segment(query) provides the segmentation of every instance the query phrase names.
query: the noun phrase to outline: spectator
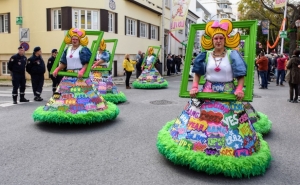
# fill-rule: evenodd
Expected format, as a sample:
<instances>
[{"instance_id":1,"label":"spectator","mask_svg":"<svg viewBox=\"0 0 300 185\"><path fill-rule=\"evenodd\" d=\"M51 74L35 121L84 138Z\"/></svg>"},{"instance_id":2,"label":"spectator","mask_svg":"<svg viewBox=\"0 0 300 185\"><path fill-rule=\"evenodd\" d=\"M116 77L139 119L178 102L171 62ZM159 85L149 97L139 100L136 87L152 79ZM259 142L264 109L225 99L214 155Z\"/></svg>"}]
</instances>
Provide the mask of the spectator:
<instances>
[{"instance_id":1,"label":"spectator","mask_svg":"<svg viewBox=\"0 0 300 185\"><path fill-rule=\"evenodd\" d=\"M159 58L160 56L159 54L156 59L156 61L155 65L154 65L157 70L161 73L160 66L160 64L162 64Z\"/></svg>"},{"instance_id":2,"label":"spectator","mask_svg":"<svg viewBox=\"0 0 300 185\"><path fill-rule=\"evenodd\" d=\"M171 54L168 54L167 59L167 76L170 76L171 74L172 67L172 63Z\"/></svg>"},{"instance_id":3,"label":"spectator","mask_svg":"<svg viewBox=\"0 0 300 185\"><path fill-rule=\"evenodd\" d=\"M13 104L17 104L18 90L19 88L20 94L20 102L28 102L30 101L25 98L26 80L25 75L25 71L27 59L25 55L24 54L25 52L23 47L22 46L18 47L18 53L12 56L11 57L8 63L8 68L11 72L13 89L12 92Z\"/></svg>"},{"instance_id":4,"label":"spectator","mask_svg":"<svg viewBox=\"0 0 300 185\"><path fill-rule=\"evenodd\" d=\"M175 55L172 55L171 60L172 61L171 64L172 64L171 67L171 74L175 74L176 70L175 65Z\"/></svg>"},{"instance_id":5,"label":"spectator","mask_svg":"<svg viewBox=\"0 0 300 185\"><path fill-rule=\"evenodd\" d=\"M136 78L137 78L141 75L142 71L141 66L143 62L145 55L145 53L142 53L140 58L137 62L136 67L137 72L136 70Z\"/></svg>"},{"instance_id":6,"label":"spectator","mask_svg":"<svg viewBox=\"0 0 300 185\"><path fill-rule=\"evenodd\" d=\"M58 52L57 53L57 49L53 49L51 53L52 53L52 56L48 59L47 68L49 74L49 78L51 78L52 82L52 87L53 95L56 91L57 87L62 79L64 77L62 76L57 76L56 78L51 74L50 73L51 70L55 60Z\"/></svg>"},{"instance_id":7,"label":"spectator","mask_svg":"<svg viewBox=\"0 0 300 185\"><path fill-rule=\"evenodd\" d=\"M268 89L267 73L268 69L268 58L264 56L264 53L260 53L260 55L256 62L256 63L258 66L259 76L260 74L261 80L261 87L258 89Z\"/></svg>"},{"instance_id":8,"label":"spectator","mask_svg":"<svg viewBox=\"0 0 300 185\"><path fill-rule=\"evenodd\" d=\"M277 73L276 86L279 86L279 81L280 83L280 86L284 86L283 83L285 75L285 65L284 67L285 61L287 58L285 57L281 54L279 58L277 60ZM280 81L279 80L280 77Z\"/></svg>"},{"instance_id":9,"label":"spectator","mask_svg":"<svg viewBox=\"0 0 300 185\"><path fill-rule=\"evenodd\" d=\"M298 103L298 86L300 83L300 57L299 59L300 50L295 50L292 57L288 63L287 68L288 69L290 70L289 82L290 90L290 99L288 99L289 102L294 103ZM294 93L295 91L295 95Z\"/></svg>"},{"instance_id":10,"label":"spectator","mask_svg":"<svg viewBox=\"0 0 300 185\"><path fill-rule=\"evenodd\" d=\"M134 69L133 65L137 63L138 62L130 60L130 58L129 54L126 54L123 62L123 67L126 74L126 79L125 81L126 85L126 89L131 89L131 87L129 85L130 78L132 73L134 70Z\"/></svg>"},{"instance_id":11,"label":"spectator","mask_svg":"<svg viewBox=\"0 0 300 185\"><path fill-rule=\"evenodd\" d=\"M34 100L37 101L43 101L43 98L41 98L41 94L43 89L44 81L44 74L46 70L45 64L43 59L41 55L42 53L41 48L39 47L35 47L32 55L28 60L28 62L26 66L26 71L31 75L31 79L32 87L34 95Z\"/></svg>"}]
</instances>

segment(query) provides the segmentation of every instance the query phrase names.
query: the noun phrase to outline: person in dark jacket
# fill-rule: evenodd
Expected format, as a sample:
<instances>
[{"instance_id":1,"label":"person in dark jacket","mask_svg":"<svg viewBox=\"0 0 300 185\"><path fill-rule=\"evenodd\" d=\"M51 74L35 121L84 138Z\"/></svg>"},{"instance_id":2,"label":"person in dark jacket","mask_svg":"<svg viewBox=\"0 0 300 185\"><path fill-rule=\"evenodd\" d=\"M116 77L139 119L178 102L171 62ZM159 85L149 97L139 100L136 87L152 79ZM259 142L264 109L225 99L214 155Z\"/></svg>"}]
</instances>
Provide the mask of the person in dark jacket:
<instances>
[{"instance_id":1,"label":"person in dark jacket","mask_svg":"<svg viewBox=\"0 0 300 185\"><path fill-rule=\"evenodd\" d=\"M41 48L39 47L35 47L34 50L33 55L29 58L27 63L26 70L31 76L32 87L35 98L33 99L36 101L42 101L41 95L43 87L44 81L45 65L43 58L41 56Z\"/></svg>"},{"instance_id":2,"label":"person in dark jacket","mask_svg":"<svg viewBox=\"0 0 300 185\"><path fill-rule=\"evenodd\" d=\"M171 75L172 65L172 59L170 53L167 58L167 76L170 76Z\"/></svg>"},{"instance_id":3,"label":"person in dark jacket","mask_svg":"<svg viewBox=\"0 0 300 185\"><path fill-rule=\"evenodd\" d=\"M142 71L141 66L143 62L145 55L145 53L142 53L138 61L137 60L136 68L137 72L136 70L136 78L137 78L141 75Z\"/></svg>"},{"instance_id":4,"label":"person in dark jacket","mask_svg":"<svg viewBox=\"0 0 300 185\"><path fill-rule=\"evenodd\" d=\"M298 103L298 86L300 83L300 60L299 56L300 54L300 50L295 50L292 57L288 63L286 68L290 70L290 78L289 82L290 90L290 97L288 100L289 102L294 103ZM295 91L295 95L294 97L294 93Z\"/></svg>"},{"instance_id":5,"label":"person in dark jacket","mask_svg":"<svg viewBox=\"0 0 300 185\"><path fill-rule=\"evenodd\" d=\"M49 73L49 78L51 78L52 82L52 88L53 94L55 93L56 89L60 82L63 77L61 76L57 76L56 78L51 74L50 73L52 67L57 55L57 49L53 49L51 53L52 53L52 56L48 59L47 68L47 69Z\"/></svg>"},{"instance_id":6,"label":"person in dark jacket","mask_svg":"<svg viewBox=\"0 0 300 185\"><path fill-rule=\"evenodd\" d=\"M20 102L30 102L25 97L26 82L25 73L26 62L27 60L26 56L24 56L24 48L20 46L18 49L18 53L12 56L9 61L8 64L8 68L10 71L12 76L12 80L13 90L12 89L13 104L17 104L18 90L20 86Z\"/></svg>"}]
</instances>

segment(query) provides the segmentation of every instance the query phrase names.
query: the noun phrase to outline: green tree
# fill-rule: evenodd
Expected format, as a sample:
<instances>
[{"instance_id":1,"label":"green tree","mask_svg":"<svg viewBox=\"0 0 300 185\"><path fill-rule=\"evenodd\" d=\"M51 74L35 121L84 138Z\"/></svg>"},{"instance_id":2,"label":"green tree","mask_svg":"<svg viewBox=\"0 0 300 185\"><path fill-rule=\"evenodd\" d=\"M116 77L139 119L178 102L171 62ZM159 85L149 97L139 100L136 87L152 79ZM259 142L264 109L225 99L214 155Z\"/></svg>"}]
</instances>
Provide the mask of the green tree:
<instances>
[{"instance_id":1,"label":"green tree","mask_svg":"<svg viewBox=\"0 0 300 185\"><path fill-rule=\"evenodd\" d=\"M295 21L299 19L300 19L300 3L296 1L290 1L286 0L288 1L287 6L287 10L286 23L285 27L289 34L288 35L289 41L287 45L285 44L289 49L289 55L292 55L293 51L295 50L297 46L296 47L298 41L297 40L297 28L295 24ZM273 1L260 0L261 3L265 9L266 9L274 15L283 16L284 12L284 8L277 8L275 9L273 5Z\"/></svg>"},{"instance_id":2,"label":"green tree","mask_svg":"<svg viewBox=\"0 0 300 185\"><path fill-rule=\"evenodd\" d=\"M279 8L275 9L273 6L274 0L241 0L238 9L241 15L240 20L251 20L255 19L262 20L270 20L270 37L269 41L272 46L278 34L283 20L284 8ZM288 48L290 56L296 47L296 30L295 21L300 18L300 6L299 2L291 1L287 4L288 8L287 13L286 30L288 30L288 39L285 40L285 48ZM260 25L258 29L257 41L261 42L266 48L267 35L263 35L261 29Z\"/></svg>"}]
</instances>

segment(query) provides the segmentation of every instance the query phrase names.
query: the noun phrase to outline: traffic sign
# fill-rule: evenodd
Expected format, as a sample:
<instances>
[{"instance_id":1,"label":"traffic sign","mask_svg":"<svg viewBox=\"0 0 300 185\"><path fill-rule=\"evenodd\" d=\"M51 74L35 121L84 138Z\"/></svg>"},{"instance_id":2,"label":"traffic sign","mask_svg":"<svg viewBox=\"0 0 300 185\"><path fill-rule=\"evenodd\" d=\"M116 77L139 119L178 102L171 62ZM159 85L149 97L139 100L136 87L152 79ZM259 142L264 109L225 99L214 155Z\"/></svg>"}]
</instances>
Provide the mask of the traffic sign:
<instances>
[{"instance_id":1,"label":"traffic sign","mask_svg":"<svg viewBox=\"0 0 300 185\"><path fill-rule=\"evenodd\" d=\"M287 38L287 31L280 31L280 38Z\"/></svg>"}]
</instances>

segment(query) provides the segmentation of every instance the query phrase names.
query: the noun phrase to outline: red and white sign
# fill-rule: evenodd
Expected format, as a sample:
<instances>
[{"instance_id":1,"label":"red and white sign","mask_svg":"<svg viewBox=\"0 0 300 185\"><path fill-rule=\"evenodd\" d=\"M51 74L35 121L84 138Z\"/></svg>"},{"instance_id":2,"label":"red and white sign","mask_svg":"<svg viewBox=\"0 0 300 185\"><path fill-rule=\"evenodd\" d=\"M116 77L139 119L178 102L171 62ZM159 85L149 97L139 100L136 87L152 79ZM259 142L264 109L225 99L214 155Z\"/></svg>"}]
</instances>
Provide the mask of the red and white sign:
<instances>
[{"instance_id":1,"label":"red and white sign","mask_svg":"<svg viewBox=\"0 0 300 185\"><path fill-rule=\"evenodd\" d=\"M275 9L276 8L284 7L286 3L286 0L275 0L274 5Z\"/></svg>"}]
</instances>

